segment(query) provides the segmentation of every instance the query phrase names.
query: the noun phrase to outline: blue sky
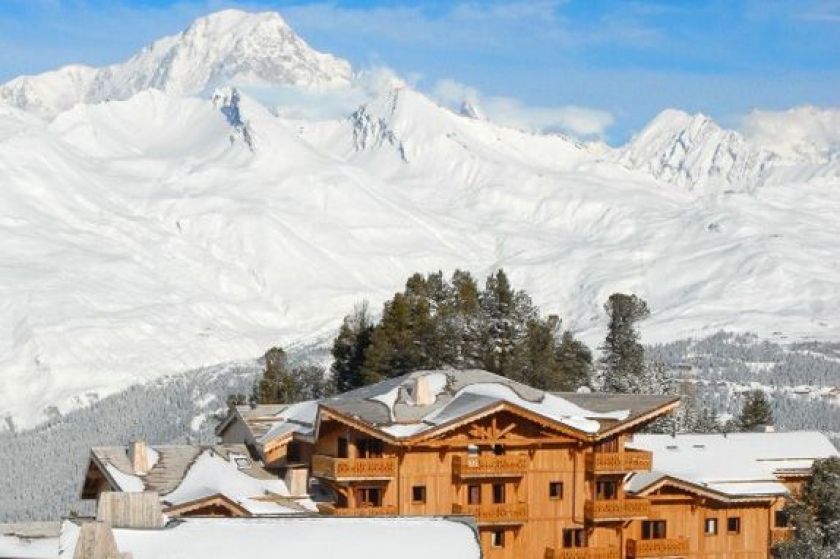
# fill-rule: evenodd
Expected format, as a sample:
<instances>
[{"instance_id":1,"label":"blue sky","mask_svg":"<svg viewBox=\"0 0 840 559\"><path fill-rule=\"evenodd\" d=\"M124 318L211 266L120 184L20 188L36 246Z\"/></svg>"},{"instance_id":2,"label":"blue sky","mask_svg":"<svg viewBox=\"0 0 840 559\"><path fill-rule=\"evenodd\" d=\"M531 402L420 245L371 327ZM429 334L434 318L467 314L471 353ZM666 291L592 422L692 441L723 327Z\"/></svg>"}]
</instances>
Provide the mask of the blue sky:
<instances>
[{"instance_id":1,"label":"blue sky","mask_svg":"<svg viewBox=\"0 0 840 559\"><path fill-rule=\"evenodd\" d=\"M448 99L463 94L503 110L526 112L536 122L553 111L587 108L582 118L599 116L593 126L612 143L622 142L664 107L706 112L725 124L736 126L739 118L754 108L781 109L799 105L840 106L840 0L587 1L577 0L395 2L366 0L322 2L283 1L153 0L0 0L0 82L22 73L36 73L68 63L102 64L120 61L159 36L178 32L196 17L227 6L253 10L276 9L313 47L349 59L356 69L385 66L408 78L420 89Z\"/></svg>"}]
</instances>

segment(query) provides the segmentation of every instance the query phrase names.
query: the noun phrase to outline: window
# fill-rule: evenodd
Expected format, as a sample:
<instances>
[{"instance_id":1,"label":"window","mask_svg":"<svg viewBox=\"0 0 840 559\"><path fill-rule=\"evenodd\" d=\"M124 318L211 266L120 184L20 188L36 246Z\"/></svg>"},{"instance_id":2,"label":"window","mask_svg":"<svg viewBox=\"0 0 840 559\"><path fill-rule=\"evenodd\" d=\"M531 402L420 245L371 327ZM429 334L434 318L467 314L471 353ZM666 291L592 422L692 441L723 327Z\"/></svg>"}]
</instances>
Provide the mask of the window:
<instances>
[{"instance_id":1,"label":"window","mask_svg":"<svg viewBox=\"0 0 840 559\"><path fill-rule=\"evenodd\" d=\"M381 506L381 489L377 487L364 487L359 489L358 487L356 495L357 505L363 507L377 507Z\"/></svg>"},{"instance_id":2,"label":"window","mask_svg":"<svg viewBox=\"0 0 840 559\"><path fill-rule=\"evenodd\" d=\"M596 499L601 500L613 500L618 498L617 491L617 485L616 481L596 481Z\"/></svg>"},{"instance_id":3,"label":"window","mask_svg":"<svg viewBox=\"0 0 840 559\"><path fill-rule=\"evenodd\" d=\"M500 444L496 444L494 445L493 446L493 454L498 456L500 455L504 455L505 451L504 446Z\"/></svg>"},{"instance_id":4,"label":"window","mask_svg":"<svg viewBox=\"0 0 840 559\"><path fill-rule=\"evenodd\" d=\"M704 525L704 531L705 535L717 535L718 531L718 518L706 518Z\"/></svg>"},{"instance_id":5,"label":"window","mask_svg":"<svg viewBox=\"0 0 840 559\"><path fill-rule=\"evenodd\" d=\"M235 464L236 464L237 468L241 470L251 468L251 463L250 459L243 455L231 455Z\"/></svg>"},{"instance_id":6,"label":"window","mask_svg":"<svg viewBox=\"0 0 840 559\"><path fill-rule=\"evenodd\" d=\"M337 440L337 458L348 458L348 440L344 437L339 437Z\"/></svg>"},{"instance_id":7,"label":"window","mask_svg":"<svg viewBox=\"0 0 840 559\"><path fill-rule=\"evenodd\" d=\"M480 485L469 485L468 488L468 505L477 505L481 503L481 489Z\"/></svg>"},{"instance_id":8,"label":"window","mask_svg":"<svg viewBox=\"0 0 840 559\"><path fill-rule=\"evenodd\" d=\"M383 445L381 440L370 438L363 438L356 441L357 455L360 458L366 458L381 457L383 452Z\"/></svg>"},{"instance_id":9,"label":"window","mask_svg":"<svg viewBox=\"0 0 840 559\"><path fill-rule=\"evenodd\" d=\"M558 481L554 481L549 483L549 498L553 500L558 500L563 498L563 483Z\"/></svg>"},{"instance_id":10,"label":"window","mask_svg":"<svg viewBox=\"0 0 840 559\"><path fill-rule=\"evenodd\" d=\"M491 543L492 547L496 548L500 548L504 547L505 543L505 534L503 530L494 530L491 534Z\"/></svg>"},{"instance_id":11,"label":"window","mask_svg":"<svg viewBox=\"0 0 840 559\"><path fill-rule=\"evenodd\" d=\"M642 540L661 539L666 539L666 521L662 520L655 520L653 521L642 521Z\"/></svg>"},{"instance_id":12,"label":"window","mask_svg":"<svg viewBox=\"0 0 840 559\"><path fill-rule=\"evenodd\" d=\"M729 534L736 534L740 533L740 517L729 517L727 520L727 530Z\"/></svg>"},{"instance_id":13,"label":"window","mask_svg":"<svg viewBox=\"0 0 840 559\"><path fill-rule=\"evenodd\" d=\"M412 486L412 502L416 504L424 504L426 501L426 486L422 485L417 486Z\"/></svg>"},{"instance_id":14,"label":"window","mask_svg":"<svg viewBox=\"0 0 840 559\"><path fill-rule=\"evenodd\" d=\"M300 462L300 447L299 442L293 441L288 444L287 449L287 457L286 455L287 462Z\"/></svg>"},{"instance_id":15,"label":"window","mask_svg":"<svg viewBox=\"0 0 840 559\"><path fill-rule=\"evenodd\" d=\"M777 510L774 514L774 526L778 528L785 528L789 526L789 516L786 510Z\"/></svg>"},{"instance_id":16,"label":"window","mask_svg":"<svg viewBox=\"0 0 840 559\"><path fill-rule=\"evenodd\" d=\"M493 503L500 504L505 502L505 488L504 484L498 483L493 484Z\"/></svg>"},{"instance_id":17,"label":"window","mask_svg":"<svg viewBox=\"0 0 840 559\"><path fill-rule=\"evenodd\" d=\"M584 529L563 529L563 548L577 548L586 547L586 533Z\"/></svg>"}]
</instances>

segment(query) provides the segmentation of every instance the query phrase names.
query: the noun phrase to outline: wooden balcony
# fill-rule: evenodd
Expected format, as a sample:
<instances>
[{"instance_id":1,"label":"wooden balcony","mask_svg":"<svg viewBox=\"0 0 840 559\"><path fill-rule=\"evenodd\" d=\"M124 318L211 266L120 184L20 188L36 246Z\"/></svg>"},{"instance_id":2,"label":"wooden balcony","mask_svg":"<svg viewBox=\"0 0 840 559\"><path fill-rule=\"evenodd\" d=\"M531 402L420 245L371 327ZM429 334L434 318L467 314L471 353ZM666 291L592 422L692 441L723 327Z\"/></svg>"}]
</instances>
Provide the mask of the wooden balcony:
<instances>
[{"instance_id":1,"label":"wooden balcony","mask_svg":"<svg viewBox=\"0 0 840 559\"><path fill-rule=\"evenodd\" d=\"M647 451L632 451L628 450L623 452L596 452L585 455L585 467L588 472L595 474L601 474L622 473L640 471L651 471L652 467L652 453Z\"/></svg>"},{"instance_id":2,"label":"wooden balcony","mask_svg":"<svg viewBox=\"0 0 840 559\"><path fill-rule=\"evenodd\" d=\"M395 457L360 458L337 458L321 455L315 455L312 459L312 475L336 481L373 480L390 480L396 478L397 468L397 461Z\"/></svg>"},{"instance_id":3,"label":"wooden balcony","mask_svg":"<svg viewBox=\"0 0 840 559\"><path fill-rule=\"evenodd\" d=\"M547 548L544 555L544 559L622 559L618 548L606 547L582 547L580 548Z\"/></svg>"},{"instance_id":4,"label":"wooden balcony","mask_svg":"<svg viewBox=\"0 0 840 559\"><path fill-rule=\"evenodd\" d=\"M318 504L319 511L323 514L344 517L364 517L387 516L396 516L398 512L396 506L363 506L343 508L338 508L331 504Z\"/></svg>"},{"instance_id":5,"label":"wooden balcony","mask_svg":"<svg viewBox=\"0 0 840 559\"><path fill-rule=\"evenodd\" d=\"M523 476L527 470L529 463L528 455L523 454L512 454L508 455L492 455L465 457L461 456L453 457L453 473L460 478L484 478L517 477Z\"/></svg>"},{"instance_id":6,"label":"wooden balcony","mask_svg":"<svg viewBox=\"0 0 840 559\"><path fill-rule=\"evenodd\" d=\"M650 513L650 502L646 499L634 498L632 499L602 500L588 501L584 502L584 515L587 520L593 522L600 522L621 521L648 517Z\"/></svg>"},{"instance_id":7,"label":"wooden balcony","mask_svg":"<svg viewBox=\"0 0 840 559\"><path fill-rule=\"evenodd\" d=\"M675 538L673 539L660 539L638 540L630 539L626 542L628 559L645 558L686 557L689 553L689 541L685 538Z\"/></svg>"},{"instance_id":8,"label":"wooden balcony","mask_svg":"<svg viewBox=\"0 0 840 559\"><path fill-rule=\"evenodd\" d=\"M772 547L778 544L788 540L793 536L793 529L789 527L787 528L772 528L770 531L770 546Z\"/></svg>"},{"instance_id":9,"label":"wooden balcony","mask_svg":"<svg viewBox=\"0 0 840 559\"><path fill-rule=\"evenodd\" d=\"M501 504L466 505L458 504L453 504L453 514L460 514L474 516L478 525L515 525L522 524L527 521L528 515L528 507L526 503L505 503Z\"/></svg>"}]
</instances>

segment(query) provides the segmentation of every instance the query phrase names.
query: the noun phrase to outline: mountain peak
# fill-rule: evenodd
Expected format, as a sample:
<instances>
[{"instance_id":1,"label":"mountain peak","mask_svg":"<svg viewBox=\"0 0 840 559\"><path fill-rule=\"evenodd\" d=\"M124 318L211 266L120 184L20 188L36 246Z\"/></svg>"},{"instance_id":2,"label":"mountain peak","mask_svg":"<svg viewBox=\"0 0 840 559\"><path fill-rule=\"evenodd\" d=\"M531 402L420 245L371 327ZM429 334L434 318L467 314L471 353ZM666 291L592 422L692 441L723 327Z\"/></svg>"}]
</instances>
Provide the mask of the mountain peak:
<instances>
[{"instance_id":1,"label":"mountain peak","mask_svg":"<svg viewBox=\"0 0 840 559\"><path fill-rule=\"evenodd\" d=\"M660 113L620 151L619 160L629 167L646 170L657 178L691 188L696 186L717 185L738 185L750 187L758 183L773 155L755 147L736 131L723 129L709 117L701 113L690 114L677 109L666 109Z\"/></svg>"},{"instance_id":2,"label":"mountain peak","mask_svg":"<svg viewBox=\"0 0 840 559\"><path fill-rule=\"evenodd\" d=\"M125 62L102 68L79 66L67 67L41 75L17 78L0 87L0 99L18 107L50 118L80 102L94 103L115 99L125 99L145 89L155 88L175 96L207 95L217 88L227 85L274 86L288 85L319 89L346 85L351 79L351 67L347 61L314 50L289 27L279 14L272 12L253 13L237 10L224 10L197 19L179 34L161 38L140 51Z\"/></svg>"}]
</instances>

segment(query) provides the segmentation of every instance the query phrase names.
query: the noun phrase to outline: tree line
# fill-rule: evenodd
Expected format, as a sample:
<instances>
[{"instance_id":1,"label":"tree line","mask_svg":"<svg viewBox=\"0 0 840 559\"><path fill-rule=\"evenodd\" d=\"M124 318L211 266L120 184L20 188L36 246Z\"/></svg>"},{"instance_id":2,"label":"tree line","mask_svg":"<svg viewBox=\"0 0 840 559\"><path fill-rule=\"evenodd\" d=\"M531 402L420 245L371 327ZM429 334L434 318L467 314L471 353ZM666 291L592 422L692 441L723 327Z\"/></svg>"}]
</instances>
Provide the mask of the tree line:
<instances>
[{"instance_id":1,"label":"tree line","mask_svg":"<svg viewBox=\"0 0 840 559\"><path fill-rule=\"evenodd\" d=\"M565 328L557 314L544 316L525 291L514 287L502 269L487 276L482 286L468 271L457 270L448 278L441 272L410 275L403 290L384 302L379 320L374 319L366 303L359 304L344 318L331 348L332 362L329 369L309 364L291 366L282 348L272 348L265 353L263 375L255 382L250 401L261 403L286 403L332 395L418 370L450 367L455 370L483 369L546 391L571 391L586 389L618 393L679 394L664 363L647 360L637 324L651 315L647 302L633 294L613 293L603 305L609 321L599 360L594 361L592 351ZM722 430L751 430L762 424L772 424L772 414L763 392L752 393L738 419L723 426L712 412L701 407L691 394L682 393L683 405L674 418L666 418L649 427L655 431L712 432ZM242 395L234 401L244 402Z\"/></svg>"}]
</instances>

